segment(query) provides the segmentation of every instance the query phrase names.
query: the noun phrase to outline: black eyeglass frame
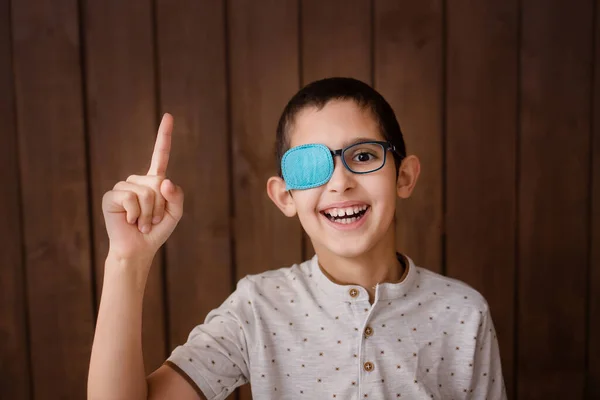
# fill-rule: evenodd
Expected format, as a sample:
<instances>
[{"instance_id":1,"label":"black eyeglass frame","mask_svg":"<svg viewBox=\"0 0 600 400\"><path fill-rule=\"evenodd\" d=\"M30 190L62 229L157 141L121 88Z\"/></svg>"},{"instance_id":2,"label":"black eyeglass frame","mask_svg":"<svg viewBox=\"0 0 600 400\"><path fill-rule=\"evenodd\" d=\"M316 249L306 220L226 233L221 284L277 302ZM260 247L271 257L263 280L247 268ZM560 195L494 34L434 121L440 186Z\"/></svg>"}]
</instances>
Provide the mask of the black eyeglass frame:
<instances>
[{"instance_id":1,"label":"black eyeglass frame","mask_svg":"<svg viewBox=\"0 0 600 400\"><path fill-rule=\"evenodd\" d=\"M366 174L375 172L379 170L384 167L387 160L387 152L390 150L398 155L401 162L405 157L398 153L394 145L388 142L382 141L363 141L348 146L341 149L334 150L330 150L333 158L336 156L340 156L343 164L347 170L355 174ZM384 158L381 166L375 169L370 171L360 172L355 171L350 168L346 162L344 155L345 151L354 147L366 144L376 144L381 146L384 150Z\"/></svg>"}]
</instances>

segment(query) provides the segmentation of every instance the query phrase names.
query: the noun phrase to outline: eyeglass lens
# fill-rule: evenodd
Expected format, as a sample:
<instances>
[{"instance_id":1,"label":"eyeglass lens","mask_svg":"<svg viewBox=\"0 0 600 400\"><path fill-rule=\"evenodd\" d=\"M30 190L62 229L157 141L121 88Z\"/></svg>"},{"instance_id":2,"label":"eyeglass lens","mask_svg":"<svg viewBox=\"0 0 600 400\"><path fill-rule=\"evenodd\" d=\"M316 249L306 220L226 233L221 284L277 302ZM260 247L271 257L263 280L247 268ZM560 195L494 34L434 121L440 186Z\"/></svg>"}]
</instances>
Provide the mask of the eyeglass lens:
<instances>
[{"instance_id":1,"label":"eyeglass lens","mask_svg":"<svg viewBox=\"0 0 600 400\"><path fill-rule=\"evenodd\" d=\"M381 144L371 143L359 143L349 147L344 150L343 155L346 164L351 171L358 173L366 173L374 171L382 167L385 160L386 153L385 149Z\"/></svg>"}]
</instances>

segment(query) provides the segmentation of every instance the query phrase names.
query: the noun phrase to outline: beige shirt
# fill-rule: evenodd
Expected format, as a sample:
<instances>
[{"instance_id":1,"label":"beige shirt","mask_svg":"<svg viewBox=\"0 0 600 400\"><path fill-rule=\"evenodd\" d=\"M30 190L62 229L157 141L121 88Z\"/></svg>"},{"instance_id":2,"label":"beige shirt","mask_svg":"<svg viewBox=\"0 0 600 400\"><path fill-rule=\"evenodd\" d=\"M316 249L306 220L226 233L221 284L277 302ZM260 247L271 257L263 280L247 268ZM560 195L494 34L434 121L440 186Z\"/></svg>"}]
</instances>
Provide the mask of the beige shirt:
<instances>
[{"instance_id":1,"label":"beige shirt","mask_svg":"<svg viewBox=\"0 0 600 400\"><path fill-rule=\"evenodd\" d=\"M377 285L373 305L365 288L354 285L338 285L323 275L316 256L302 264L248 276L239 281L235 292L219 307L208 314L204 323L192 330L186 343L173 351L166 363L179 372L210 400L226 398L236 387L251 381L253 399L390 399L394 398L429 399L506 399L497 339L487 302L478 292L465 284L416 266L409 257L403 256L409 270L401 283L385 283Z\"/></svg>"}]
</instances>

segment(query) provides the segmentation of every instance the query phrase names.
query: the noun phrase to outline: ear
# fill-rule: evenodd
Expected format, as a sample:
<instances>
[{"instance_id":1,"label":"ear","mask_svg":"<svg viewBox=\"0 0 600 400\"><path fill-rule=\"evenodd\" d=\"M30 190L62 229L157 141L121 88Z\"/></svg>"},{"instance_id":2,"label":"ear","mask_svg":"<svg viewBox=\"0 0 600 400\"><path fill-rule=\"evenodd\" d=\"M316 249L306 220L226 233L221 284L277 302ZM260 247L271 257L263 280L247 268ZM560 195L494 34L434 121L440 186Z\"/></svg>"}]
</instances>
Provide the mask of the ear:
<instances>
[{"instance_id":1,"label":"ear","mask_svg":"<svg viewBox=\"0 0 600 400\"><path fill-rule=\"evenodd\" d=\"M290 217L294 217L296 214L296 209L295 205L294 200L290 192L285 189L286 185L284 180L281 177L275 176L268 178L267 185L267 193L269 197L278 208L282 211L285 216Z\"/></svg>"},{"instance_id":2,"label":"ear","mask_svg":"<svg viewBox=\"0 0 600 400\"><path fill-rule=\"evenodd\" d=\"M397 181L397 196L405 199L411 196L420 174L420 164L419 160L416 156L412 155L405 158L400 166Z\"/></svg>"}]
</instances>

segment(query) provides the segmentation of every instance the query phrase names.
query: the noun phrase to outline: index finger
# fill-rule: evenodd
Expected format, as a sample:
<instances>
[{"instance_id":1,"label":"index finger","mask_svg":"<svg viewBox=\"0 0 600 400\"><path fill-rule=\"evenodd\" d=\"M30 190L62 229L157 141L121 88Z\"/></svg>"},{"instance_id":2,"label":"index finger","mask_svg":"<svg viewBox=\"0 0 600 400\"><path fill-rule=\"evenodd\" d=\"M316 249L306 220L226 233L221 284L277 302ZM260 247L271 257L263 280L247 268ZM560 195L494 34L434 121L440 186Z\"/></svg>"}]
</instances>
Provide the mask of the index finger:
<instances>
[{"instance_id":1,"label":"index finger","mask_svg":"<svg viewBox=\"0 0 600 400\"><path fill-rule=\"evenodd\" d=\"M173 126L173 118L169 113L165 113L160 124L155 144L150 168L147 175L165 176L170 155L172 130Z\"/></svg>"}]
</instances>

